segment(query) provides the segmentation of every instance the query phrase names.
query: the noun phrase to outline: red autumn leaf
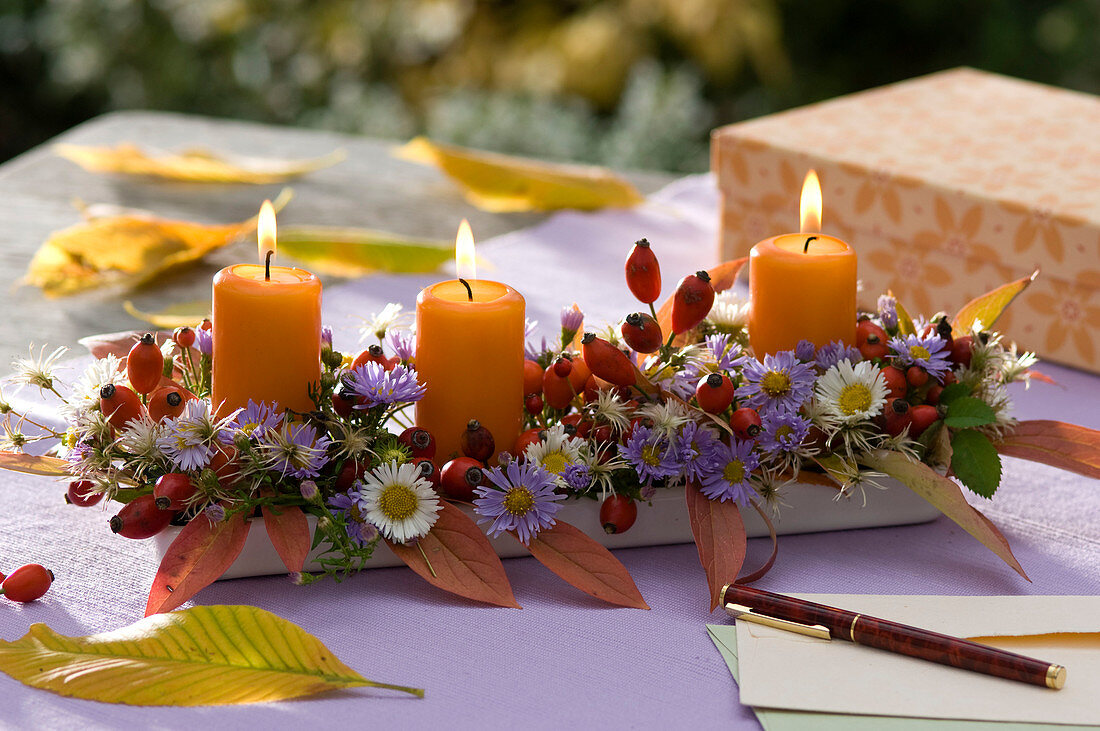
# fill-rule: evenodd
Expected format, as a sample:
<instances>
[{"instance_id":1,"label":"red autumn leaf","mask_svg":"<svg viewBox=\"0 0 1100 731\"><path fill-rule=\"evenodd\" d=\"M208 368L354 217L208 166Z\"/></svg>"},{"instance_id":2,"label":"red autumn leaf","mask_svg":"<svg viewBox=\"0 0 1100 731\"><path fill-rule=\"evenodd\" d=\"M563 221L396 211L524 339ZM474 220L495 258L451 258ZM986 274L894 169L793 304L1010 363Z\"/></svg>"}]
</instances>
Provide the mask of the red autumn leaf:
<instances>
[{"instance_id":1,"label":"red autumn leaf","mask_svg":"<svg viewBox=\"0 0 1100 731\"><path fill-rule=\"evenodd\" d=\"M240 513L214 525L201 513L187 524L166 551L151 588L146 609L146 616L175 609L222 576L234 562L244 547L250 525Z\"/></svg>"},{"instance_id":2,"label":"red autumn leaf","mask_svg":"<svg viewBox=\"0 0 1100 731\"><path fill-rule=\"evenodd\" d=\"M716 293L723 292L733 286L741 270L748 261L748 257L743 257L739 259L724 262L708 270L711 279L711 283ZM672 321L671 317L673 300L673 296L669 296L659 309L657 319L663 333L667 334L672 332ZM685 340L685 335L681 334L674 340L674 345L682 345Z\"/></svg>"},{"instance_id":3,"label":"red autumn leaf","mask_svg":"<svg viewBox=\"0 0 1100 731\"><path fill-rule=\"evenodd\" d=\"M768 527L771 540L772 540L772 551L767 561L758 569L745 576L739 578L733 583L740 584L747 584L752 583L758 580L768 573L772 567L777 556L778 544L776 531L773 523L765 511L753 500L752 505Z\"/></svg>"},{"instance_id":4,"label":"red autumn leaf","mask_svg":"<svg viewBox=\"0 0 1100 731\"><path fill-rule=\"evenodd\" d=\"M1055 379L1044 373L1034 369L1027 369L1026 374L1030 379L1052 385L1059 385Z\"/></svg>"},{"instance_id":5,"label":"red autumn leaf","mask_svg":"<svg viewBox=\"0 0 1100 731\"><path fill-rule=\"evenodd\" d=\"M429 583L448 592L470 599L502 607L519 608L500 560L485 535L469 517L454 505L444 502L436 523L428 534L420 538L417 545L404 545L387 540L387 544L399 558Z\"/></svg>"},{"instance_id":6,"label":"red autumn leaf","mask_svg":"<svg viewBox=\"0 0 1100 731\"><path fill-rule=\"evenodd\" d=\"M706 574L711 598L710 611L719 606L722 588L737 578L745 559L747 547L747 536L738 506L732 501L719 502L708 499L694 483L686 486L686 496L689 519L701 563Z\"/></svg>"},{"instance_id":7,"label":"red autumn leaf","mask_svg":"<svg viewBox=\"0 0 1100 731\"><path fill-rule=\"evenodd\" d=\"M1019 422L1013 432L994 444L998 452L1005 455L1038 462L1093 478L1100 478L1100 431L1053 420L1033 420Z\"/></svg>"},{"instance_id":8,"label":"red autumn leaf","mask_svg":"<svg viewBox=\"0 0 1100 731\"><path fill-rule=\"evenodd\" d=\"M568 583L586 593L608 603L631 608L649 609L628 571L606 548L572 525L559 521L550 527L541 529L528 546L534 558Z\"/></svg>"},{"instance_id":9,"label":"red autumn leaf","mask_svg":"<svg viewBox=\"0 0 1100 731\"><path fill-rule=\"evenodd\" d=\"M266 530L273 546L289 572L301 572L311 547L311 538L307 518L299 506L281 506L277 509L264 505L262 511Z\"/></svg>"},{"instance_id":10,"label":"red autumn leaf","mask_svg":"<svg viewBox=\"0 0 1100 731\"><path fill-rule=\"evenodd\" d=\"M937 508L953 521L977 539L1026 579L1031 581L1015 557L1007 540L997 527L983 514L967 502L958 484L924 464L908 457L903 453L880 450L863 455L861 462L868 467L886 474L900 481Z\"/></svg>"}]
</instances>

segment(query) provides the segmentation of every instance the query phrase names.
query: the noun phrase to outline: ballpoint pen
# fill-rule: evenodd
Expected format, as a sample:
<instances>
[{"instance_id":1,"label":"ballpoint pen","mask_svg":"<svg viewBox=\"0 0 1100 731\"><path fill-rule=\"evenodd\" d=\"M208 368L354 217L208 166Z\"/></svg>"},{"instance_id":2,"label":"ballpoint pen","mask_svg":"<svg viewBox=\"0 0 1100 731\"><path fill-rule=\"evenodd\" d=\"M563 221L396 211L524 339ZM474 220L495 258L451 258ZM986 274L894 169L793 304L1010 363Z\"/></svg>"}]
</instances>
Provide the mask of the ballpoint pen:
<instances>
[{"instance_id":1,"label":"ballpoint pen","mask_svg":"<svg viewBox=\"0 0 1100 731\"><path fill-rule=\"evenodd\" d=\"M966 640L854 612L748 587L729 584L722 589L721 602L726 612L738 621L746 621L824 639L838 639L963 669L1058 690L1065 686L1066 670L1063 666L1038 660Z\"/></svg>"}]
</instances>

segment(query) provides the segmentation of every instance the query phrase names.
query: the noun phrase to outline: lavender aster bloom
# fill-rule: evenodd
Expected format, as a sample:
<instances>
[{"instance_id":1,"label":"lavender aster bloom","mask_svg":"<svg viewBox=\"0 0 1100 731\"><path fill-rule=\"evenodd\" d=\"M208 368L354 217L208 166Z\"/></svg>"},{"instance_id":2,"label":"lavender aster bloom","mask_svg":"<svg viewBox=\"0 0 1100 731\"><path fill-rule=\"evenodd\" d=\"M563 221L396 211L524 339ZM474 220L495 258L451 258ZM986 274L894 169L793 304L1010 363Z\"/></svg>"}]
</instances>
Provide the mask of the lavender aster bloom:
<instances>
[{"instance_id":1,"label":"lavender aster bloom","mask_svg":"<svg viewBox=\"0 0 1100 731\"><path fill-rule=\"evenodd\" d=\"M811 341L803 339L798 342L794 351L797 358L802 361L807 362L814 362L816 349L814 344Z\"/></svg>"},{"instance_id":2,"label":"lavender aster bloom","mask_svg":"<svg viewBox=\"0 0 1100 731\"><path fill-rule=\"evenodd\" d=\"M777 456L794 452L799 448L809 431L810 423L795 412L772 412L762 416L761 421L762 430L757 439L759 444L766 454Z\"/></svg>"},{"instance_id":3,"label":"lavender aster bloom","mask_svg":"<svg viewBox=\"0 0 1100 731\"><path fill-rule=\"evenodd\" d=\"M406 363L414 358L415 352L415 335L411 332L407 330L402 330L392 329L387 332L386 337L387 343L401 362Z\"/></svg>"},{"instance_id":4,"label":"lavender aster bloom","mask_svg":"<svg viewBox=\"0 0 1100 731\"><path fill-rule=\"evenodd\" d=\"M282 409L275 402L269 407L263 402L257 404L250 399L246 408L238 411L230 425L232 432L221 434L221 440L227 442L233 442L233 432L240 433L247 437L262 440L265 432L270 429L278 429L283 423Z\"/></svg>"},{"instance_id":5,"label":"lavender aster bloom","mask_svg":"<svg viewBox=\"0 0 1100 731\"><path fill-rule=\"evenodd\" d=\"M705 346L712 354L719 370L727 372L733 371L747 360L747 356L742 354L741 346L736 343L730 344L730 335L723 333L708 336L704 342Z\"/></svg>"},{"instance_id":6,"label":"lavender aster bloom","mask_svg":"<svg viewBox=\"0 0 1100 731\"><path fill-rule=\"evenodd\" d=\"M891 338L888 344L895 354L893 364L903 369L914 365L920 367L941 382L944 374L950 370L949 351L945 340L937 335L933 334L926 337L915 335Z\"/></svg>"},{"instance_id":7,"label":"lavender aster bloom","mask_svg":"<svg viewBox=\"0 0 1100 731\"><path fill-rule=\"evenodd\" d=\"M759 459L753 452L753 443L732 439L730 445L720 444L710 469L705 472L702 478L701 492L710 499L722 501L731 500L743 505L747 503L753 492L750 482L751 473L759 466Z\"/></svg>"},{"instance_id":8,"label":"lavender aster bloom","mask_svg":"<svg viewBox=\"0 0 1100 731\"><path fill-rule=\"evenodd\" d=\"M584 314L575 303L572 306L563 308L560 313L561 333L562 342L563 346L568 345L573 339L578 331L583 325Z\"/></svg>"},{"instance_id":9,"label":"lavender aster bloom","mask_svg":"<svg viewBox=\"0 0 1100 731\"><path fill-rule=\"evenodd\" d=\"M506 531L515 531L520 541L526 544L542 529L555 524L554 516L561 507L558 502L566 496L555 491L557 481L554 475L533 464L512 462L504 468L492 468L485 470L485 475L493 486L482 486L475 489L474 511L483 517L481 524L490 523L489 536L496 536Z\"/></svg>"},{"instance_id":10,"label":"lavender aster bloom","mask_svg":"<svg viewBox=\"0 0 1100 731\"><path fill-rule=\"evenodd\" d=\"M827 370L843 360L849 361L849 363L854 365L862 360L862 356L858 348L846 345L840 341L835 341L819 348L815 360L818 367L823 370Z\"/></svg>"},{"instance_id":11,"label":"lavender aster bloom","mask_svg":"<svg viewBox=\"0 0 1100 731\"><path fill-rule=\"evenodd\" d=\"M659 432L644 426L638 426L625 445L618 446L620 453L634 469L641 481L645 483L677 476L681 473L682 462L668 440Z\"/></svg>"},{"instance_id":12,"label":"lavender aster bloom","mask_svg":"<svg viewBox=\"0 0 1100 731\"><path fill-rule=\"evenodd\" d=\"M584 492L591 486L591 471L587 464L579 463L574 463L565 468L560 476L563 480L568 488L577 492Z\"/></svg>"},{"instance_id":13,"label":"lavender aster bloom","mask_svg":"<svg viewBox=\"0 0 1100 731\"><path fill-rule=\"evenodd\" d=\"M336 512L344 518L346 533L352 542L361 547L372 541L377 535L377 530L374 525L366 521L359 507L362 497L361 493L354 488L348 490L346 494L336 494L327 501L328 506L334 508Z\"/></svg>"},{"instance_id":14,"label":"lavender aster bloom","mask_svg":"<svg viewBox=\"0 0 1100 731\"><path fill-rule=\"evenodd\" d=\"M211 504L204 509L204 513L208 519L213 524L224 522L226 515L225 510L223 506L219 504Z\"/></svg>"},{"instance_id":15,"label":"lavender aster bloom","mask_svg":"<svg viewBox=\"0 0 1100 731\"><path fill-rule=\"evenodd\" d=\"M898 317L896 307L896 298L888 295L882 295L878 298L877 305L878 312L883 327L888 330L895 328L898 323Z\"/></svg>"},{"instance_id":16,"label":"lavender aster bloom","mask_svg":"<svg viewBox=\"0 0 1100 731\"><path fill-rule=\"evenodd\" d=\"M761 412L779 409L797 411L811 394L815 379L815 374L812 365L799 362L792 351L781 351L773 355L766 355L763 362L751 359L747 361L742 371L746 382L738 391L738 397Z\"/></svg>"},{"instance_id":17,"label":"lavender aster bloom","mask_svg":"<svg viewBox=\"0 0 1100 731\"><path fill-rule=\"evenodd\" d=\"M264 436L264 441L260 446L264 464L268 469L279 473L284 477L288 476L299 479L316 477L329 459L326 450L331 442L327 436L319 435L316 429L308 424L291 422L284 424L281 428L268 430Z\"/></svg>"},{"instance_id":18,"label":"lavender aster bloom","mask_svg":"<svg viewBox=\"0 0 1100 731\"><path fill-rule=\"evenodd\" d=\"M711 429L694 421L690 421L683 428L678 438L678 450L682 458L681 473L685 480L692 481L699 479L718 453L719 440Z\"/></svg>"},{"instance_id":19,"label":"lavender aster bloom","mask_svg":"<svg viewBox=\"0 0 1100 731\"><path fill-rule=\"evenodd\" d=\"M417 381L415 371L404 365L398 364L388 373L378 362L369 361L344 376L344 382L352 393L363 398L365 403L355 405L355 409L367 409L384 404L407 403L418 401L423 397L426 388Z\"/></svg>"},{"instance_id":20,"label":"lavender aster bloom","mask_svg":"<svg viewBox=\"0 0 1100 731\"><path fill-rule=\"evenodd\" d=\"M321 339L322 347L332 348L333 336L331 327L323 326L321 330Z\"/></svg>"},{"instance_id":21,"label":"lavender aster bloom","mask_svg":"<svg viewBox=\"0 0 1100 731\"><path fill-rule=\"evenodd\" d=\"M157 445L165 455L178 467L183 470L198 470L208 465L212 455L210 446L211 438L216 435L220 436L220 432L212 431L214 427L209 414L209 404L204 400L194 399L188 401L182 414L178 417L167 421L164 434L157 440Z\"/></svg>"},{"instance_id":22,"label":"lavender aster bloom","mask_svg":"<svg viewBox=\"0 0 1100 731\"><path fill-rule=\"evenodd\" d=\"M202 355L212 355L212 331L203 329L201 327L194 330L196 338L195 345Z\"/></svg>"}]
</instances>

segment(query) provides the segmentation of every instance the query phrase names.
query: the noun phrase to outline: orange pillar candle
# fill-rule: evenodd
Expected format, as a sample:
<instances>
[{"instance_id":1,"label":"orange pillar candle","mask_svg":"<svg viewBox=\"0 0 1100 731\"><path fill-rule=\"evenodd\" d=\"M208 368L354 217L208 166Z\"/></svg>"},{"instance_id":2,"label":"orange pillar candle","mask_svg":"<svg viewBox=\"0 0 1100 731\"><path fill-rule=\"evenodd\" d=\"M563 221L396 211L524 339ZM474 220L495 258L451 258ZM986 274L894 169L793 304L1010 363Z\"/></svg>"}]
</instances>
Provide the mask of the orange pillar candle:
<instances>
[{"instance_id":1,"label":"orange pillar candle","mask_svg":"<svg viewBox=\"0 0 1100 731\"><path fill-rule=\"evenodd\" d=\"M819 347L838 340L850 345L854 343L856 329L857 257L855 251L845 242L835 237L813 232L820 230L821 193L816 174L811 170L803 189L801 208L801 227L804 233L780 235L760 242L750 252L749 265L751 306L748 321L749 337L753 352L758 359L781 350L792 350L800 340L808 340Z\"/></svg>"},{"instance_id":2,"label":"orange pillar candle","mask_svg":"<svg viewBox=\"0 0 1100 731\"><path fill-rule=\"evenodd\" d=\"M442 464L460 453L460 438L469 420L476 419L493 435L497 452L511 450L522 426L525 301L517 291L501 283L476 279L473 267L473 239L464 220L455 246L459 277L465 280L469 288L460 280L443 281L426 288L418 295L416 313L416 367L418 380L426 386L426 395L416 404L416 425L431 432L436 441L436 463Z\"/></svg>"},{"instance_id":3,"label":"orange pillar candle","mask_svg":"<svg viewBox=\"0 0 1100 731\"><path fill-rule=\"evenodd\" d=\"M315 409L308 390L320 382L321 284L315 275L303 269L269 265L275 250L275 216L269 202L264 203L258 224L259 249L262 265L238 264L222 269L213 279L213 303L212 402L219 417L225 416L253 401L270 403L302 413Z\"/></svg>"}]
</instances>

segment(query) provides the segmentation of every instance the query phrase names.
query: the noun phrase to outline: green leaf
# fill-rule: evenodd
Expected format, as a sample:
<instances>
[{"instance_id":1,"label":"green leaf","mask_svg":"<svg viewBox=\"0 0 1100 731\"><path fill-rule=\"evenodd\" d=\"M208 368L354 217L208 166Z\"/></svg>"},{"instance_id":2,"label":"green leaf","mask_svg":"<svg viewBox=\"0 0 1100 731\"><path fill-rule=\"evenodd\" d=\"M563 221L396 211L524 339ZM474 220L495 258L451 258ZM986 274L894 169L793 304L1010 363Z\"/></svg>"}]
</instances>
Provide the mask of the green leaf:
<instances>
[{"instance_id":1,"label":"green leaf","mask_svg":"<svg viewBox=\"0 0 1100 731\"><path fill-rule=\"evenodd\" d=\"M949 406L945 422L951 428L964 428L980 426L994 423L996 418L992 407L978 398L968 396L954 399Z\"/></svg>"},{"instance_id":2,"label":"green leaf","mask_svg":"<svg viewBox=\"0 0 1100 731\"><path fill-rule=\"evenodd\" d=\"M1002 468L998 453L987 436L973 429L964 429L954 435L951 442L952 452L951 467L957 478L971 491L985 498L991 498L999 486Z\"/></svg>"},{"instance_id":3,"label":"green leaf","mask_svg":"<svg viewBox=\"0 0 1100 731\"><path fill-rule=\"evenodd\" d=\"M971 394L971 387L962 383L957 382L945 386L940 396L939 400L941 405L947 406L952 402L957 399Z\"/></svg>"},{"instance_id":4,"label":"green leaf","mask_svg":"<svg viewBox=\"0 0 1100 731\"><path fill-rule=\"evenodd\" d=\"M391 273L430 273L454 257L454 245L446 242L415 239L373 230L319 226L281 227L278 232L278 251L308 266L318 273L344 277L356 277L379 271Z\"/></svg>"},{"instance_id":5,"label":"green leaf","mask_svg":"<svg viewBox=\"0 0 1100 731\"><path fill-rule=\"evenodd\" d=\"M76 638L61 636L44 624L34 623L23 638L10 642L0 641L0 670L27 685L70 697L133 705L185 706L222 705L276 701L332 690L364 686L393 689L423 697L423 690L369 681L337 659L329 649L302 628L267 611L249 606L198 606L186 610L152 616L120 630Z\"/></svg>"}]
</instances>

